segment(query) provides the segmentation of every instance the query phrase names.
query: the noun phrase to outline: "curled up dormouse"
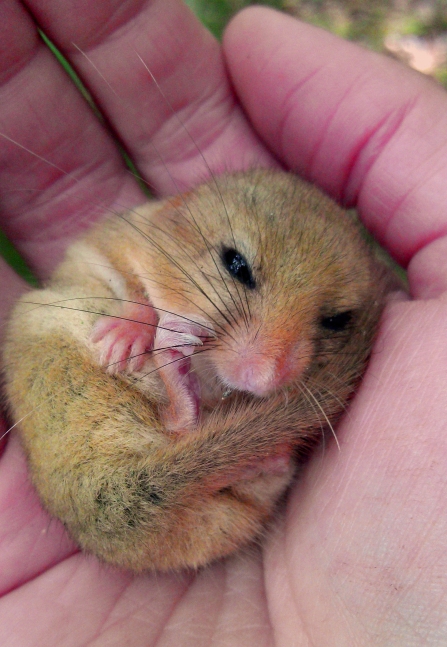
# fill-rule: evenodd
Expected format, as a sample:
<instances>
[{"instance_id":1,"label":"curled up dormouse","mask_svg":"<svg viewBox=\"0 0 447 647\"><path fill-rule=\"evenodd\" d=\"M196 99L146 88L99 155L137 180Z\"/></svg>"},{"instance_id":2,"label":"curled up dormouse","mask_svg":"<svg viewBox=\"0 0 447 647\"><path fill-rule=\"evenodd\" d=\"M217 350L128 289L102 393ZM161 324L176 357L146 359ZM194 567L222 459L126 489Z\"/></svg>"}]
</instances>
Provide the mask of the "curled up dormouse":
<instances>
[{"instance_id":1,"label":"curled up dormouse","mask_svg":"<svg viewBox=\"0 0 447 647\"><path fill-rule=\"evenodd\" d=\"M186 194L161 201L152 201L136 209L104 220L71 246L64 260L43 289L28 292L18 303L9 322L4 356L6 391L12 420L17 422L34 485L45 508L62 521L79 546L105 561L134 571L175 569L202 566L259 538L294 477L297 462L340 416L365 369L390 284L390 275L365 242L354 219L313 186L286 172L254 171L220 176Z\"/></svg>"}]
</instances>

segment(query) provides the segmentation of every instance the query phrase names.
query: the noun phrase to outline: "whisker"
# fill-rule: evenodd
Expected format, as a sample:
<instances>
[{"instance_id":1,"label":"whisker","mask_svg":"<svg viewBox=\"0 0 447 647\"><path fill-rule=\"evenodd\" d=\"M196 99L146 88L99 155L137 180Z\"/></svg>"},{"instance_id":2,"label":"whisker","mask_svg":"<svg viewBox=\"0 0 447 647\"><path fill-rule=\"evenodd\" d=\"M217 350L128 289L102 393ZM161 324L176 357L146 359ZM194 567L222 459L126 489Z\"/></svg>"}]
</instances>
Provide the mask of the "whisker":
<instances>
[{"instance_id":1,"label":"whisker","mask_svg":"<svg viewBox=\"0 0 447 647\"><path fill-rule=\"evenodd\" d=\"M161 96L170 110L173 116L179 123L197 151L210 175L228 222L232 238L235 248L237 248L232 224L218 183L216 177L207 161L205 156L199 147L186 126L172 106L152 72L140 55L136 51L136 54L157 88ZM240 303L242 304L237 284L233 277L231 277L234 286L239 297ZM231 298L233 298L226 284L225 279L221 276L227 291ZM179 189L177 184L172 177L177 193L182 193ZM195 224L195 219L188 205L186 205ZM240 315L241 314L235 302L233 303ZM216 270L220 271L216 263ZM213 259L214 260L212 254L210 254ZM200 232L200 228L197 230Z\"/></svg>"},{"instance_id":2,"label":"whisker","mask_svg":"<svg viewBox=\"0 0 447 647\"><path fill-rule=\"evenodd\" d=\"M148 242L152 243L157 250L178 269L179 269L182 274L189 279L191 283L195 286L199 293L202 294L227 322L231 326L230 320L227 317L204 290L184 268L153 239L122 215L120 217L132 227L136 231L144 237Z\"/></svg>"},{"instance_id":3,"label":"whisker","mask_svg":"<svg viewBox=\"0 0 447 647\"><path fill-rule=\"evenodd\" d=\"M323 389L331 398L337 402L340 407L341 411L349 412L348 403L336 395L331 389L324 385L309 377L307 381L313 384L314 388L318 389L320 395L322 395L321 389ZM331 373L327 374L335 380L337 380L342 386L346 385L345 381Z\"/></svg>"},{"instance_id":4,"label":"whisker","mask_svg":"<svg viewBox=\"0 0 447 647\"><path fill-rule=\"evenodd\" d=\"M107 369L113 366L120 364L124 362L129 362L133 359L144 356L155 356L167 351L175 349L181 349L190 346L195 346L198 348L205 350L212 350L212 347L208 346L205 349L200 346L192 344L175 344L177 345L172 345L155 349L149 349L144 351L140 353L130 355L122 359L115 362L109 363L103 367ZM178 358L179 360L184 359L190 359L192 356L185 356ZM163 367L157 367L157 371L158 370ZM193 354L196 355L197 351Z\"/></svg>"},{"instance_id":5,"label":"whisker","mask_svg":"<svg viewBox=\"0 0 447 647\"><path fill-rule=\"evenodd\" d=\"M146 373L141 377L136 380L137 381L144 379L155 372L156 372L165 367L180 361L187 359L184 355L182 357L172 360L161 366L157 367L150 371ZM198 355L208 351L210 349L206 348L201 348L195 352L194 355Z\"/></svg>"},{"instance_id":6,"label":"whisker","mask_svg":"<svg viewBox=\"0 0 447 647\"><path fill-rule=\"evenodd\" d=\"M0 441L2 441L6 436L8 434L15 428L18 426L38 409L46 403L42 401L42 403L34 408L34 409L23 416L18 420L3 433L0 437ZM50 396L53 397L55 396Z\"/></svg>"},{"instance_id":7,"label":"whisker","mask_svg":"<svg viewBox=\"0 0 447 647\"><path fill-rule=\"evenodd\" d=\"M214 324L217 329L224 331L224 327L220 322L207 312L194 300L186 296L188 294L196 294L185 286L181 291L173 288L168 283L164 283L147 275L123 270L119 270L121 274L131 276L137 278L146 280L151 282L158 286L169 289L172 294L180 295L208 318ZM104 264L89 262L89 265L107 268L111 267ZM184 285L189 287L189 282L184 278L180 278ZM78 297L81 298L108 298L113 299L113 297ZM128 302L153 307L149 304L142 304L138 302L128 301ZM127 301L117 297L116 301ZM169 312L157 307L158 310L165 312ZM182 315L178 314L178 316L187 319ZM172 312L171 314L176 314Z\"/></svg>"},{"instance_id":8,"label":"whisker","mask_svg":"<svg viewBox=\"0 0 447 647\"><path fill-rule=\"evenodd\" d=\"M317 414L317 419L318 425L320 429L321 435L321 440L323 452L324 454L325 448L325 438L324 427L317 409L312 399L310 398L308 393L304 391L300 388L301 395L303 396L308 403L315 414ZM302 384L298 385L301 387Z\"/></svg>"},{"instance_id":9,"label":"whisker","mask_svg":"<svg viewBox=\"0 0 447 647\"><path fill-rule=\"evenodd\" d=\"M335 440L338 450L338 451L342 451L337 437L334 429L332 425L323 408L317 399L312 392L306 385L304 382L300 382L300 387L305 389L308 394L315 404L323 416Z\"/></svg>"},{"instance_id":10,"label":"whisker","mask_svg":"<svg viewBox=\"0 0 447 647\"><path fill-rule=\"evenodd\" d=\"M97 315L144 325L155 328L158 328L172 332L176 332L173 329L143 321L123 316L111 314L105 314L101 312L85 308L76 308L68 306L60 305L60 302L56 302L43 304L29 301L24 301L23 303L34 305L38 308L43 307L51 307ZM198 323L193 320L169 311L160 309L162 311L168 314L179 316L189 322L196 324ZM205 328L214 334L214 330L204 325L198 324L202 327ZM89 297L92 298L101 298L114 300L112 297ZM61 302L68 301L77 300L81 298L69 299L61 300ZM209 339L209 336L197 335L200 338ZM128 301L129 303L133 303L141 305L148 305L146 304L139 304L139 302L132 301ZM125 301L127 300L116 299L120 301Z\"/></svg>"},{"instance_id":11,"label":"whisker","mask_svg":"<svg viewBox=\"0 0 447 647\"><path fill-rule=\"evenodd\" d=\"M232 295L227 286L224 278L219 267L214 258L212 251L215 251L206 238L195 219L194 220L194 228L201 237L207 248L210 257L215 267L219 277L226 287L227 291L237 310L237 306ZM233 320L236 324L236 317L228 308L224 300L220 290L218 290L208 275L201 270L201 274L212 289L215 295L220 301L225 308L227 313ZM164 229L151 225L155 229L159 231L173 242L178 248L182 255L185 255L190 261L195 262L192 257L178 239L171 235ZM220 311L207 294L207 296L211 303L221 315ZM188 204L185 200L184 202L191 216L193 216ZM174 258L165 251L165 256L168 260ZM182 271L182 268L179 264L177 267ZM189 225L192 226L189 220L186 219ZM187 276L190 283L191 281L190 276ZM231 323L227 320L229 324Z\"/></svg>"}]
</instances>

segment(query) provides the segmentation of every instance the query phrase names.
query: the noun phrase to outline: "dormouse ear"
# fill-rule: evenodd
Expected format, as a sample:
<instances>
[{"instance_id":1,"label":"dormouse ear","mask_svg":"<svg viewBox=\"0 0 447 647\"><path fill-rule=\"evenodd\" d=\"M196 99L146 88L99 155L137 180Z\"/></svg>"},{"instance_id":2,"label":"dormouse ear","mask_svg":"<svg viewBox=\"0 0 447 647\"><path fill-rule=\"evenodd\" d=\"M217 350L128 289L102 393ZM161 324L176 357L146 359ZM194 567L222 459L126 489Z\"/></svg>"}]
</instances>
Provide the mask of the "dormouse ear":
<instances>
[{"instance_id":1,"label":"dormouse ear","mask_svg":"<svg viewBox=\"0 0 447 647\"><path fill-rule=\"evenodd\" d=\"M382 271L385 277L386 285L384 292L384 300L385 304L397 301L405 301L409 300L408 284L406 276L404 272L394 261L384 258L385 254L379 254L377 257L378 261L382 266Z\"/></svg>"},{"instance_id":2,"label":"dormouse ear","mask_svg":"<svg viewBox=\"0 0 447 647\"><path fill-rule=\"evenodd\" d=\"M190 205L191 199L187 196L180 196L149 204L147 211L148 216L145 221L134 218L133 223L138 230L143 233L145 247L148 251L153 264L152 271L160 272L165 271L171 278L175 276L184 278L198 270L198 258L209 256L213 248L213 243L209 239L209 232L202 223L205 218L198 217L202 214L196 214Z\"/></svg>"},{"instance_id":3,"label":"dormouse ear","mask_svg":"<svg viewBox=\"0 0 447 647\"><path fill-rule=\"evenodd\" d=\"M192 238L187 206L185 202L185 198L181 196L177 196L161 200L150 200L146 203L129 211L129 219L134 229L140 232L148 237L148 239L159 241L163 240L165 245L169 239L179 236L179 240Z\"/></svg>"}]
</instances>

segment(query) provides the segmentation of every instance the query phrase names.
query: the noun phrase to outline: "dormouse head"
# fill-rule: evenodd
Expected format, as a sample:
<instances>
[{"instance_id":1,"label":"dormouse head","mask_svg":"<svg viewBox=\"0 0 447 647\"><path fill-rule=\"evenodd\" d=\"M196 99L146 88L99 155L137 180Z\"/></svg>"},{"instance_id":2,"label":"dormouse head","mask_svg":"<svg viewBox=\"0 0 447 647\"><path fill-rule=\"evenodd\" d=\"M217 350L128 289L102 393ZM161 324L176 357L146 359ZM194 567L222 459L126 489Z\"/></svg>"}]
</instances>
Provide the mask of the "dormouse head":
<instances>
[{"instance_id":1,"label":"dormouse head","mask_svg":"<svg viewBox=\"0 0 447 647\"><path fill-rule=\"evenodd\" d=\"M365 242L353 217L342 209L315 187L288 173L258 170L219 177L189 193L165 202L151 222L150 264L155 268L156 280L150 289L156 306L208 321L216 334L207 355L224 387L249 392L257 396L265 396L308 375L346 365L351 372L359 371L370 351L383 303L387 274L376 260Z\"/></svg>"}]
</instances>

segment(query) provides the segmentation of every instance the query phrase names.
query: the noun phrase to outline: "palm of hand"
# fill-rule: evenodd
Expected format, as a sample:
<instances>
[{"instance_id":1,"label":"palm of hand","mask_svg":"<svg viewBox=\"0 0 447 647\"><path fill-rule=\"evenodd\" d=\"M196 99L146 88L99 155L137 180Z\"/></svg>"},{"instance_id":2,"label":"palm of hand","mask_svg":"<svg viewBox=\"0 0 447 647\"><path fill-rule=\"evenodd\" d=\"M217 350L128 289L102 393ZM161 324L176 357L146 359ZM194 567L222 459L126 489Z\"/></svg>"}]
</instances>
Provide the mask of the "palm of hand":
<instances>
[{"instance_id":1,"label":"palm of hand","mask_svg":"<svg viewBox=\"0 0 447 647\"><path fill-rule=\"evenodd\" d=\"M286 514L261 549L216 564L194 576L190 574L131 578L78 553L59 525L44 515L26 478L24 460L15 438L11 437L1 459L0 490L1 591L0 622L4 645L159 644L299 645L304 644L408 644L416 638L438 645L447 632L445 596L447 578L444 458L445 365L444 300L390 303L367 375L339 431L340 454L334 444L312 462L290 498ZM440 164L445 153L445 98L436 87L360 49L352 66L352 47L314 29L261 10L252 10L232 26L224 45L234 84L256 128L284 163L317 181L335 196L357 204L370 227L408 267L413 296L425 299L439 296L445 288L443 221L445 182ZM183 107L181 117L213 171L272 161L230 94L217 46L204 35L179 2L171 1L169 11L160 0L141 10L131 29L120 29L137 9L124 6L119 16L104 2L104 16L85 8L76 27L68 28L63 9L51 15L57 3L49 3L44 16L38 2L29 3L39 22L60 45L76 42L106 74L112 93L74 49L73 56L93 85L95 94L140 169L160 193L174 191L162 164L167 164L179 187L189 186L203 163L185 128L174 119L144 70L135 61L135 50L148 61L170 104ZM85 105L66 88L66 79L37 44L34 26L18 5L8 16L7 48L3 50L2 132L70 173L66 175L5 140L3 150L4 228L42 277L51 269L69 239L105 207L120 210L141 201L141 192L121 164L103 129L93 120ZM22 287L7 267L2 267L4 285L12 299ZM165 21L172 33L171 68L162 38ZM45 115L45 132L32 126L37 113ZM21 92L24 110L15 110ZM147 143L149 137L164 163ZM112 48L107 36L116 33Z\"/></svg>"}]
</instances>

